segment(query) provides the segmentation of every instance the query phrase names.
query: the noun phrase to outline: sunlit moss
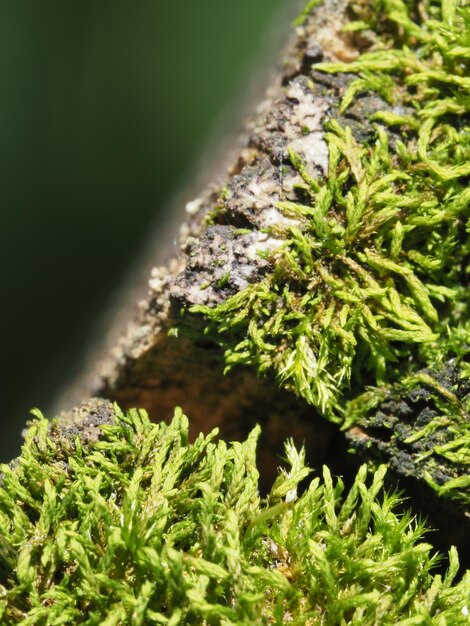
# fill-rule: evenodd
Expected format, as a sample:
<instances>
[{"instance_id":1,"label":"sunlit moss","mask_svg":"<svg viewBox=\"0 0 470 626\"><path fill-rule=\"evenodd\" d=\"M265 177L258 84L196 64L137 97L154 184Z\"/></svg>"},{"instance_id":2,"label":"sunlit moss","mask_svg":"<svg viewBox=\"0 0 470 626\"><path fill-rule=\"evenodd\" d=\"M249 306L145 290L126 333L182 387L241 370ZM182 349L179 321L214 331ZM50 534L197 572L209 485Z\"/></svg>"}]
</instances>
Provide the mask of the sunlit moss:
<instances>
[{"instance_id":1,"label":"sunlit moss","mask_svg":"<svg viewBox=\"0 0 470 626\"><path fill-rule=\"evenodd\" d=\"M394 106L373 115L375 139L363 146L350 128L331 118L324 128L329 149L329 169L325 180L311 180L299 156L290 151L290 161L304 180L298 187L302 202L279 202L277 207L298 224L284 228L285 243L269 256L273 268L263 279L216 306L194 306L191 311L206 316L209 333L224 346L227 368L241 363L255 366L262 372L273 369L280 383L320 408L331 419L341 419L341 392L360 390L364 380L382 384L405 372L410 351L415 357L413 366L419 367L417 344L435 342L449 323L455 324L467 311L468 233L470 194L468 179L470 172L470 11L453 0L420 3L420 12L414 16L401 0L380 0L376 4L364 3L361 20L351 23L349 29L374 31L371 47L351 63L321 63L314 66L323 72L357 74L345 94L339 110L344 111L365 92L377 92Z\"/></svg>"},{"instance_id":2,"label":"sunlit moss","mask_svg":"<svg viewBox=\"0 0 470 626\"><path fill-rule=\"evenodd\" d=\"M123 414L107 405L105 425L94 424L91 434L78 423L68 429L60 422L50 424L39 413L29 428L20 458L14 466L4 466L0 496L0 624L26 626L152 624L182 625L315 624L466 624L470 595L469 573L454 583L459 565L456 551L452 548L447 573L444 577L430 571L442 557L433 555L430 544L423 542L423 525L406 513L396 513L397 495L383 492L384 465L368 479L366 467L362 467L348 493L340 479L334 481L325 467L322 479L315 477L301 494L297 486L310 474L301 451L286 443L286 464L265 500L260 498L256 465L256 441L260 430L255 429L244 443L216 441L214 433L188 444L188 421L178 409L171 424L152 424L141 410Z\"/></svg>"}]
</instances>

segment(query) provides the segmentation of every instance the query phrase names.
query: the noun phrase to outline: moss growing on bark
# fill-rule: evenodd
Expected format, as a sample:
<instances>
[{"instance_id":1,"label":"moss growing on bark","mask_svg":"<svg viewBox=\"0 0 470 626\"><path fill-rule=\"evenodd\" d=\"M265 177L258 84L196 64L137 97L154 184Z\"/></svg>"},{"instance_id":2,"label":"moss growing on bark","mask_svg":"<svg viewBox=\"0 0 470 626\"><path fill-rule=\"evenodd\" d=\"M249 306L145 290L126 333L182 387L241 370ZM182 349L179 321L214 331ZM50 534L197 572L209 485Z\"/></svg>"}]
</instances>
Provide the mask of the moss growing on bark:
<instances>
[{"instance_id":1,"label":"moss growing on bark","mask_svg":"<svg viewBox=\"0 0 470 626\"><path fill-rule=\"evenodd\" d=\"M318 45L309 47L272 115L252 136L254 156L244 155L239 175L234 175L220 198L220 210L210 212L215 226L199 233L166 301L161 286L175 275L153 277L162 299L149 304L160 312L179 302L206 318L209 336L224 346L227 368L240 364L275 372L280 382L347 428L357 448L387 430L388 440L374 442L374 474L362 467L349 490L327 470L308 484L303 452L286 443L287 464L265 499L259 495L255 451L258 428L243 443L216 441L216 431L189 444L187 420L178 409L172 424L151 424L143 411L122 412L108 404L88 403L75 420L48 422L38 413L29 428L21 457L2 471L0 495L0 624L44 625L75 624L318 624L469 624L470 573L457 580L458 556L452 548L445 576L431 571L440 559L423 539L424 525L399 509L399 496L383 491L384 460L402 475L409 470L438 493L468 506L468 328L457 324L468 314L469 194L470 109L468 9L451 0L424 2L410 8L399 0L353 6L358 16L345 30L362 35L363 54L348 63L318 64L308 73L305 59L319 58ZM393 411L414 407L414 400L428 402L408 423ZM374 113L348 125L348 114L353 108ZM318 77L326 79L334 75L337 103ZM139 363L128 384L141 388ZM310 2L298 22L308 24L314 2ZM361 107L363 95L374 98L381 106ZM157 377L142 387L151 393Z\"/></svg>"},{"instance_id":2,"label":"moss growing on bark","mask_svg":"<svg viewBox=\"0 0 470 626\"><path fill-rule=\"evenodd\" d=\"M440 559L423 540L424 526L408 514L396 513L397 494L383 492L384 465L369 477L363 466L347 493L340 479L333 480L327 469L300 492L299 485L310 473L304 462L304 453L286 443L286 463L266 499L259 496L256 463L257 428L244 443L216 441L216 432L188 444L188 421L179 409L170 425L151 423L144 412L135 410L124 414L110 404L95 402L81 407L73 423L48 422L38 412L27 433L21 456L13 466L4 466L0 494L0 624L42 626L65 624L107 625L188 624L238 625L247 624L436 624L467 624L470 601L469 572L457 583L458 557L453 548L445 576L431 572Z\"/></svg>"},{"instance_id":3,"label":"moss growing on bark","mask_svg":"<svg viewBox=\"0 0 470 626\"><path fill-rule=\"evenodd\" d=\"M285 217L266 231L278 247L262 253L272 267L261 279L215 306L196 305L191 310L207 317L209 334L224 346L227 367L245 363L262 371L274 370L280 383L315 405L329 418L342 421L342 392L357 393L366 382L386 383L420 368L418 344L434 342L449 323L454 324L467 312L468 236L469 211L470 105L470 11L454 0L423 2L415 15L401 1L366 3L360 10L361 21L350 22L349 30L368 30L369 49L352 62L315 64L316 71L336 74L344 72L358 76L350 82L340 108L344 113L364 92L381 94L390 104L371 119L374 136L367 144L349 127L332 118L325 125L330 164L325 179L313 179L307 161L290 149L290 163L300 176L296 185L298 200L275 204ZM413 365L408 364L410 352L414 355Z\"/></svg>"}]
</instances>

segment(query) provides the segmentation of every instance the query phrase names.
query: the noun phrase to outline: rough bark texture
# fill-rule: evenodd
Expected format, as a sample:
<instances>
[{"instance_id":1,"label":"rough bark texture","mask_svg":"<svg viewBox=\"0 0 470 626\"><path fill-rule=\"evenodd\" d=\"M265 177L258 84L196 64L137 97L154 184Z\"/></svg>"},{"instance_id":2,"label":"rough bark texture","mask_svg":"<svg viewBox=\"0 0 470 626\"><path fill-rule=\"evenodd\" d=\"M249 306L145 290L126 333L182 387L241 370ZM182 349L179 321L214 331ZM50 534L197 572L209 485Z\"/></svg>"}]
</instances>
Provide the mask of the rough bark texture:
<instances>
[{"instance_id":1,"label":"rough bark texture","mask_svg":"<svg viewBox=\"0 0 470 626\"><path fill-rule=\"evenodd\" d=\"M366 418L346 432L346 437L359 456L377 463L386 463L406 488L407 495L413 497L413 503L439 527L437 543L442 546L449 541L460 546L463 552L470 549L470 510L467 502L440 497L437 492L441 489L445 492L447 486L468 476L467 464L458 461L452 453L456 447L453 441L452 421L470 423L470 419L465 402L470 392L470 381L452 361L439 368L419 372L413 385L397 385L385 391L379 404L367 414ZM440 422L443 427L429 427ZM434 482L434 489L430 488L429 481Z\"/></svg>"}]
</instances>

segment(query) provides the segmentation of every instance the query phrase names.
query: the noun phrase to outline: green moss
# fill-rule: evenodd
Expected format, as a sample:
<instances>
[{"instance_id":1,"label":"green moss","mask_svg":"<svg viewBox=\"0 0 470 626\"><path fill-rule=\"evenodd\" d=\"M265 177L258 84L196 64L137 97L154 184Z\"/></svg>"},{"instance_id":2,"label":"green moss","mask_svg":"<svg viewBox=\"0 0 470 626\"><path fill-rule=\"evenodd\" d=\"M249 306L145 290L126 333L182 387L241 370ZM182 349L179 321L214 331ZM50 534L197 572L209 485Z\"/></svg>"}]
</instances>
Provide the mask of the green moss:
<instances>
[{"instance_id":1,"label":"green moss","mask_svg":"<svg viewBox=\"0 0 470 626\"><path fill-rule=\"evenodd\" d=\"M171 424L151 424L143 411L131 411L124 416L116 406L108 424L91 428L65 427L63 422L49 423L40 416L30 425L20 459L12 466L4 466L0 497L0 623L42 626L65 624L103 625L192 624L234 625L251 624L436 624L467 624L470 599L470 573L454 583L458 568L457 552L452 548L448 570L444 578L430 571L441 557L432 555L431 545L423 542L423 524L395 511L399 498L383 491L384 466L368 479L363 466L347 494L340 479L333 481L326 467L322 479L314 478L300 496L298 484L308 476L303 452L286 443L287 468L281 471L266 500L259 497L255 450L259 429L255 429L244 443L215 441L216 432L188 443L188 421L178 409Z\"/></svg>"},{"instance_id":2,"label":"green moss","mask_svg":"<svg viewBox=\"0 0 470 626\"><path fill-rule=\"evenodd\" d=\"M272 271L259 281L215 307L197 306L192 311L206 316L209 333L225 347L227 368L243 363L276 373L279 382L321 409L330 419L341 419L341 392L358 393L366 381L382 384L420 367L418 344L434 342L449 324L454 324L469 310L466 283L468 273L470 196L468 177L470 171L470 9L450 0L420 4L423 20L412 15L400 0L367 3L361 21L352 24L352 29L375 28L375 44L352 63L325 63L314 66L325 73L357 73L340 105L344 112L363 92L378 92L396 107L375 114L375 138L370 146L361 145L350 128L332 120L326 124L326 135L330 156L326 181L311 180L299 156L291 153L290 160L302 177L302 203L282 202L277 205L287 216L296 218L299 226L284 228L285 244L271 255ZM415 356L412 367L408 364L410 352Z\"/></svg>"},{"instance_id":3,"label":"green moss","mask_svg":"<svg viewBox=\"0 0 470 626\"><path fill-rule=\"evenodd\" d=\"M229 283L230 277L230 272L228 272L217 281L217 285L219 289L223 288L225 286Z\"/></svg>"}]
</instances>

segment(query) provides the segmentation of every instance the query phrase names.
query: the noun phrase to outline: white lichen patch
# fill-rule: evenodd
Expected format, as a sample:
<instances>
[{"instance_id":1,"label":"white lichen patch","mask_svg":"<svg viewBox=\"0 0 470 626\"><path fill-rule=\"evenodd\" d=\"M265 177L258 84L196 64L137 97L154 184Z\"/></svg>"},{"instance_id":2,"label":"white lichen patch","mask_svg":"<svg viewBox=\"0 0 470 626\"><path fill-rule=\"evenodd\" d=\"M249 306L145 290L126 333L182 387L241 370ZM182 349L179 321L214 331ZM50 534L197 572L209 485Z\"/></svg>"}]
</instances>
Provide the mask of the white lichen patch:
<instances>
[{"instance_id":1,"label":"white lichen patch","mask_svg":"<svg viewBox=\"0 0 470 626\"><path fill-rule=\"evenodd\" d=\"M303 87L297 82L293 82L288 86L286 94L288 98L295 99L299 102L293 109L293 114L290 120L291 124L296 124L302 128L306 128L310 131L317 131L322 129L322 121L328 106L326 102L318 98L314 98L313 94L308 91L304 91Z\"/></svg>"},{"instance_id":2,"label":"white lichen patch","mask_svg":"<svg viewBox=\"0 0 470 626\"><path fill-rule=\"evenodd\" d=\"M185 206L185 210L187 214L192 216L197 214L201 208L203 203L203 199L200 197L188 202Z\"/></svg>"},{"instance_id":3,"label":"white lichen patch","mask_svg":"<svg viewBox=\"0 0 470 626\"><path fill-rule=\"evenodd\" d=\"M270 176L264 178L260 177L255 179L247 186L245 190L241 190L237 199L245 208L258 209L257 222L258 227L262 228L275 225L293 225L298 222L284 215L273 205L281 199L284 189L284 181L280 182ZM286 187L292 188L293 181L287 179ZM299 182L299 177L295 176L295 181Z\"/></svg>"},{"instance_id":4,"label":"white lichen patch","mask_svg":"<svg viewBox=\"0 0 470 626\"><path fill-rule=\"evenodd\" d=\"M281 213L276 207L270 207L263 210L261 216L265 226L286 225L284 226L294 225L298 225L298 220L288 217Z\"/></svg>"},{"instance_id":5,"label":"white lichen patch","mask_svg":"<svg viewBox=\"0 0 470 626\"><path fill-rule=\"evenodd\" d=\"M273 196L277 196L279 192L279 184L270 176L264 178L260 177L254 179L248 184L245 191L241 192L240 196L240 200L248 206L258 209L264 209L273 205Z\"/></svg>"},{"instance_id":6,"label":"white lichen patch","mask_svg":"<svg viewBox=\"0 0 470 626\"><path fill-rule=\"evenodd\" d=\"M188 287L187 295L187 299L189 303L196 304L204 304L208 302L211 298L212 294L212 289L210 289L208 285L204 284L193 284Z\"/></svg>"},{"instance_id":7,"label":"white lichen patch","mask_svg":"<svg viewBox=\"0 0 470 626\"><path fill-rule=\"evenodd\" d=\"M328 109L328 103L324 99L316 97L302 85L298 82L292 82L289 86L286 93L287 97L298 102L293 108L293 112L285 131L286 136L289 140L288 147L301 156L305 164L307 172L312 178L316 178L318 174L317 168L320 168L323 174L327 174L329 153L322 126L325 115Z\"/></svg>"},{"instance_id":8,"label":"white lichen patch","mask_svg":"<svg viewBox=\"0 0 470 626\"><path fill-rule=\"evenodd\" d=\"M326 174L328 169L329 151L322 132L312 132L305 136L300 137L289 143L289 148L301 156L305 164L308 175L314 179L317 175L317 171L315 166L320 167L323 173Z\"/></svg>"},{"instance_id":9,"label":"white lichen patch","mask_svg":"<svg viewBox=\"0 0 470 626\"><path fill-rule=\"evenodd\" d=\"M148 282L148 284L151 294L152 292L160 294L166 289L171 280L171 276L173 276L180 272L184 268L183 260L179 258L175 258L170 260L167 266L159 266L152 268Z\"/></svg>"},{"instance_id":10,"label":"white lichen patch","mask_svg":"<svg viewBox=\"0 0 470 626\"><path fill-rule=\"evenodd\" d=\"M164 278L162 274L160 266L152 269L149 281L149 287L151 291L157 292L161 291L164 284Z\"/></svg>"},{"instance_id":11,"label":"white lichen patch","mask_svg":"<svg viewBox=\"0 0 470 626\"><path fill-rule=\"evenodd\" d=\"M316 31L316 39L322 48L325 54L333 61L340 61L349 63L357 59L359 52L356 47L349 44L348 39L342 31L344 25L341 19L336 19Z\"/></svg>"},{"instance_id":12,"label":"white lichen patch","mask_svg":"<svg viewBox=\"0 0 470 626\"><path fill-rule=\"evenodd\" d=\"M226 210L237 220L243 218L253 227L260 230L274 226L292 226L297 224L297 220L288 217L276 208L278 202L287 198L294 198L294 185L303 183L301 177L290 167L286 171L274 166L267 158L252 166L248 166L238 175L233 178L229 186L229 193L224 202Z\"/></svg>"},{"instance_id":13,"label":"white lichen patch","mask_svg":"<svg viewBox=\"0 0 470 626\"><path fill-rule=\"evenodd\" d=\"M263 233L258 231L253 231L252 235L253 237L253 241L246 249L246 256L251 260L256 260L260 258L260 253L266 252L270 252L278 248L285 243L284 240L272 237L270 237L267 233Z\"/></svg>"},{"instance_id":14,"label":"white lichen patch","mask_svg":"<svg viewBox=\"0 0 470 626\"><path fill-rule=\"evenodd\" d=\"M266 233L258 231L253 231L249 233L237 234L232 227L219 225L208 228L202 239L197 241L187 257L186 269L179 277L171 290L173 296L182 299L191 304L207 304L220 302L228 293L242 290L258 279L260 274L268 265L268 261L260 256L260 252L271 252L283 244L283 240L272 237Z\"/></svg>"}]
</instances>

